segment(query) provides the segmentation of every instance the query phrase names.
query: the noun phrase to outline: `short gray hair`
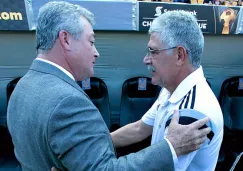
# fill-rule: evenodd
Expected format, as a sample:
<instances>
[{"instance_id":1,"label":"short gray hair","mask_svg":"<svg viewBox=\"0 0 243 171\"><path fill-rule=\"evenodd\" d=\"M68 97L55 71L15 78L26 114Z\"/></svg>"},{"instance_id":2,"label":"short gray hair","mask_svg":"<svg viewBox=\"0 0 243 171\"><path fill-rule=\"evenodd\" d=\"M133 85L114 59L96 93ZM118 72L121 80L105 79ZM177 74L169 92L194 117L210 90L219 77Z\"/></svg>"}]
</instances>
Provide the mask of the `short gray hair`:
<instances>
[{"instance_id":1,"label":"short gray hair","mask_svg":"<svg viewBox=\"0 0 243 171\"><path fill-rule=\"evenodd\" d=\"M204 37L195 17L189 12L188 12L180 10L178 11L170 11L163 14L155 19L152 24L149 31L150 35L153 32L158 32L161 36L161 42L166 45L170 47L183 46L186 50L190 61L193 66L199 67L201 62L201 57L204 47Z\"/></svg>"},{"instance_id":2,"label":"short gray hair","mask_svg":"<svg viewBox=\"0 0 243 171\"><path fill-rule=\"evenodd\" d=\"M74 39L76 40L80 40L82 36L80 36L83 30L83 25L80 19L81 15L82 16L88 20L91 25L94 25L94 15L89 11L81 6L62 1L54 1L46 4L42 7L41 7L39 11L36 32L37 53L45 53L52 49L54 45L60 31L64 30L71 34Z\"/></svg>"}]
</instances>

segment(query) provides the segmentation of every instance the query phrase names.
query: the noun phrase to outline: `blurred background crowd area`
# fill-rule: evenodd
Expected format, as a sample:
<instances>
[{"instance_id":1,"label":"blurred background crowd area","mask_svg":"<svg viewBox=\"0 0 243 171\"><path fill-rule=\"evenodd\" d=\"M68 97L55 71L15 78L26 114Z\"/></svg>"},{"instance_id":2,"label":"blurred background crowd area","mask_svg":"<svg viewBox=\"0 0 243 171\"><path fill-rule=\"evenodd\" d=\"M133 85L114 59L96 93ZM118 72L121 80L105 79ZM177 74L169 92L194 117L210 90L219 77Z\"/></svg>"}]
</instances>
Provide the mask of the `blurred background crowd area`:
<instances>
[{"instance_id":1,"label":"blurred background crowd area","mask_svg":"<svg viewBox=\"0 0 243 171\"><path fill-rule=\"evenodd\" d=\"M213 4L217 5L234 6L241 6L243 5L243 1L241 0L137 0L137 1L154 2L163 2L176 3L180 3L197 4Z\"/></svg>"}]
</instances>

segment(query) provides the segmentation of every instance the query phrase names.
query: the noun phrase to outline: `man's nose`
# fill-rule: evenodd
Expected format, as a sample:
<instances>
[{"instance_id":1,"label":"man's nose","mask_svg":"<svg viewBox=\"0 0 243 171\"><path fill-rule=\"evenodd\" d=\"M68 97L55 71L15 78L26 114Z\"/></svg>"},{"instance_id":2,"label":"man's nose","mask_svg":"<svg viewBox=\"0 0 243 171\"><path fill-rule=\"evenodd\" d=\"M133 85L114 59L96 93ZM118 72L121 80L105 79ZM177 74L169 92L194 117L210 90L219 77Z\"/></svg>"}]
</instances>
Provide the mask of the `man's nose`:
<instances>
[{"instance_id":1,"label":"man's nose","mask_svg":"<svg viewBox=\"0 0 243 171\"><path fill-rule=\"evenodd\" d=\"M143 60L143 62L146 66L147 65L151 63L151 60L149 56L147 55L146 55Z\"/></svg>"},{"instance_id":2,"label":"man's nose","mask_svg":"<svg viewBox=\"0 0 243 171\"><path fill-rule=\"evenodd\" d=\"M94 53L95 58L98 58L100 55L96 48L97 47L93 47L95 48L95 55Z\"/></svg>"}]
</instances>

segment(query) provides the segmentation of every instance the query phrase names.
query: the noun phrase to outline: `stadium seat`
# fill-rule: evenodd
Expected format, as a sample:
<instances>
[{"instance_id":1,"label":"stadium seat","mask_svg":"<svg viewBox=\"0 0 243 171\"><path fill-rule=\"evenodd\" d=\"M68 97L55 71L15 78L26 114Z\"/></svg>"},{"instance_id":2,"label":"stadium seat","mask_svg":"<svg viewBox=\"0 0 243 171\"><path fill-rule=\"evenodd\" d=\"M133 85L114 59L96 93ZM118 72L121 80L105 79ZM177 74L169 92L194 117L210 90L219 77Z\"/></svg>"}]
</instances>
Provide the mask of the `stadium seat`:
<instances>
[{"instance_id":1,"label":"stadium seat","mask_svg":"<svg viewBox=\"0 0 243 171\"><path fill-rule=\"evenodd\" d=\"M21 77L17 77L19 78L16 78L8 83L7 88L7 104L13 91Z\"/></svg>"},{"instance_id":2,"label":"stadium seat","mask_svg":"<svg viewBox=\"0 0 243 171\"><path fill-rule=\"evenodd\" d=\"M108 91L107 87L105 83L102 79L95 77L91 77L90 80L90 89L84 89L84 90L89 97L100 112L108 128L110 129L111 123L111 119L110 104L109 100ZM79 87L83 88L82 83L81 81L77 83L81 86Z\"/></svg>"},{"instance_id":3,"label":"stadium seat","mask_svg":"<svg viewBox=\"0 0 243 171\"><path fill-rule=\"evenodd\" d=\"M0 156L2 157L10 155L8 154L12 154L14 153L13 149L14 149L12 142L12 140L8 130L7 127L3 126L0 126L0 138L1 136L0 140L1 138L0 145Z\"/></svg>"},{"instance_id":4,"label":"stadium seat","mask_svg":"<svg viewBox=\"0 0 243 171\"><path fill-rule=\"evenodd\" d=\"M20 165L16 158L15 159L14 151L14 147L12 141L12 139L7 127L5 126L0 126L0 170L12 170L14 171L21 170ZM7 105L9 100L9 99L16 85L20 78L16 78L8 83L7 88L6 94L7 98Z\"/></svg>"},{"instance_id":5,"label":"stadium seat","mask_svg":"<svg viewBox=\"0 0 243 171\"><path fill-rule=\"evenodd\" d=\"M90 98L94 104L99 110L102 115L103 118L109 129L110 129L111 122L110 119L110 108L108 92L106 84L101 79L94 77L93 76L90 80L90 84L91 88L89 89L84 90L86 93ZM16 78L9 83L7 87L7 101L8 101L16 85L20 78ZM82 82L78 82L78 83L82 89Z\"/></svg>"},{"instance_id":6,"label":"stadium seat","mask_svg":"<svg viewBox=\"0 0 243 171\"><path fill-rule=\"evenodd\" d=\"M120 111L120 126L123 126L133 122L135 122L141 119L144 114L148 111L153 104L157 98L161 89L159 86L156 86L151 83L151 78L143 77L134 77L136 78L131 78L127 80L123 83L121 100ZM126 155L133 152L136 152L150 145L151 141L151 136L148 137L148 138L138 143L133 144L129 146L117 149L117 155L118 157ZM139 78L145 78L147 79L146 90L140 90L138 89L139 83Z\"/></svg>"},{"instance_id":7,"label":"stadium seat","mask_svg":"<svg viewBox=\"0 0 243 171\"><path fill-rule=\"evenodd\" d=\"M225 156L225 163L229 163L232 164L232 161L235 159L236 155L243 151L243 141L241 137L243 136L243 90L241 86L239 79L243 77L233 77L224 81L221 88L219 100L222 109L224 120L224 137L221 152L223 152ZM226 169L226 167L223 168Z\"/></svg>"},{"instance_id":8,"label":"stadium seat","mask_svg":"<svg viewBox=\"0 0 243 171\"><path fill-rule=\"evenodd\" d=\"M142 77L135 77L136 78L131 78L127 80L123 83L120 110L120 125L123 126L130 123L137 121L146 113L155 101L157 98L161 89L159 86L156 86L151 83L151 78L143 77L147 79L147 85L146 90L138 90L138 79Z\"/></svg>"}]
</instances>

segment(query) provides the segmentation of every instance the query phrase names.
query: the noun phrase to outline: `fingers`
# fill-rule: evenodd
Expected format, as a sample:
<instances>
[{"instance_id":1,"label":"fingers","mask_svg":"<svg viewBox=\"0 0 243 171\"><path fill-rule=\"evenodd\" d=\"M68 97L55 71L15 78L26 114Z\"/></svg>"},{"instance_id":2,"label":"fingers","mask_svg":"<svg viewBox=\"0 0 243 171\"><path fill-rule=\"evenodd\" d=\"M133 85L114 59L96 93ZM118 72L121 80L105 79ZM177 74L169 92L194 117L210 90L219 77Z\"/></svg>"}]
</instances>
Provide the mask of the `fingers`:
<instances>
[{"instance_id":1,"label":"fingers","mask_svg":"<svg viewBox=\"0 0 243 171\"><path fill-rule=\"evenodd\" d=\"M191 137L190 137L192 141L194 139L206 137L211 131L211 129L212 128L208 127L206 128L205 128L198 130L195 131L190 133L191 135Z\"/></svg>"},{"instance_id":2,"label":"fingers","mask_svg":"<svg viewBox=\"0 0 243 171\"><path fill-rule=\"evenodd\" d=\"M203 137L196 140L195 143L187 146L187 150L183 151L184 154L186 154L190 152L192 152L196 150L200 149L201 145L204 143L207 138L208 137L204 136Z\"/></svg>"},{"instance_id":3,"label":"fingers","mask_svg":"<svg viewBox=\"0 0 243 171\"><path fill-rule=\"evenodd\" d=\"M199 137L205 136L211 132L211 128L209 127L207 128L206 128L199 130L201 134L200 133L201 136Z\"/></svg>"},{"instance_id":4,"label":"fingers","mask_svg":"<svg viewBox=\"0 0 243 171\"><path fill-rule=\"evenodd\" d=\"M207 136L207 133L208 135L211 131L211 128L208 127L208 128L201 129L196 132L195 132L194 136L195 134L195 138L202 138Z\"/></svg>"},{"instance_id":5,"label":"fingers","mask_svg":"<svg viewBox=\"0 0 243 171\"><path fill-rule=\"evenodd\" d=\"M207 138L205 135L204 137L200 138L197 140L195 146L194 144L195 150L198 150L205 141Z\"/></svg>"},{"instance_id":6,"label":"fingers","mask_svg":"<svg viewBox=\"0 0 243 171\"><path fill-rule=\"evenodd\" d=\"M207 138L208 137L204 136L202 137L197 139L195 143L196 146L199 146L204 143Z\"/></svg>"},{"instance_id":7,"label":"fingers","mask_svg":"<svg viewBox=\"0 0 243 171\"><path fill-rule=\"evenodd\" d=\"M177 110L175 110L172 118L171 123L175 124L176 122L178 125L179 119L180 115L179 117L179 111Z\"/></svg>"},{"instance_id":8,"label":"fingers","mask_svg":"<svg viewBox=\"0 0 243 171\"><path fill-rule=\"evenodd\" d=\"M205 136L201 138L199 142L200 145L204 143L206 141L207 137L208 136Z\"/></svg>"},{"instance_id":9,"label":"fingers","mask_svg":"<svg viewBox=\"0 0 243 171\"><path fill-rule=\"evenodd\" d=\"M200 128L208 122L209 122L209 118L207 117L204 118L199 120L189 125L191 127L194 129L199 129Z\"/></svg>"}]
</instances>

